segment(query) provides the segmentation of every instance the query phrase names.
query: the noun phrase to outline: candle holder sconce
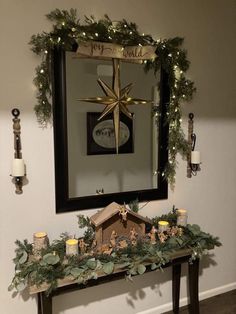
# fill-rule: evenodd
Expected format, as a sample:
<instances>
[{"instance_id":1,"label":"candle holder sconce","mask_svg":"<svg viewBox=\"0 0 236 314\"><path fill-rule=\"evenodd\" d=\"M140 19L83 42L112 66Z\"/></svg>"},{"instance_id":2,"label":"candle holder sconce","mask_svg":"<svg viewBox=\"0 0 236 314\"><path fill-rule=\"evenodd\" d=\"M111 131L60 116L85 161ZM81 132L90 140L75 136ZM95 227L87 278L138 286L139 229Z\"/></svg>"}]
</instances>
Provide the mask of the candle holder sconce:
<instances>
[{"instance_id":1,"label":"candle holder sconce","mask_svg":"<svg viewBox=\"0 0 236 314\"><path fill-rule=\"evenodd\" d=\"M189 113L188 130L188 141L191 148L191 152L188 154L187 161L187 177L190 178L197 175L197 172L201 170L200 165L201 164L200 157L200 152L195 150L196 139L196 135L193 131L194 121L194 115L193 113Z\"/></svg>"},{"instance_id":2,"label":"candle holder sconce","mask_svg":"<svg viewBox=\"0 0 236 314\"><path fill-rule=\"evenodd\" d=\"M14 150L15 150L14 154L14 158L12 164L12 168L11 175L16 188L15 193L18 194L22 194L23 192L22 188L23 184L24 177L26 176L25 165L23 158L22 160L21 143L21 136L20 138L21 130L20 120L19 117L20 113L19 109L15 108L11 111L11 112L13 116L13 120L12 118L13 124L14 144Z\"/></svg>"}]
</instances>

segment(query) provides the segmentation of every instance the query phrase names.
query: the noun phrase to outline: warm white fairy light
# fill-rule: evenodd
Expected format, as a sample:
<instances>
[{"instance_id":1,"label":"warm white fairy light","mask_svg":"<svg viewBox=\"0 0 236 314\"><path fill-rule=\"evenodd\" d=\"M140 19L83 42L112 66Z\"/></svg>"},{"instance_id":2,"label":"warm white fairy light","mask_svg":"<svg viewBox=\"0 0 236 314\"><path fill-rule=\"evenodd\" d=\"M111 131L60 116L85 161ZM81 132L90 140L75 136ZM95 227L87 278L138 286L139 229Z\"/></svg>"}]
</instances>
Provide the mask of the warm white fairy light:
<instances>
[{"instance_id":1,"label":"warm white fairy light","mask_svg":"<svg viewBox=\"0 0 236 314\"><path fill-rule=\"evenodd\" d=\"M65 27L65 22L64 21L61 23L63 27L64 25Z\"/></svg>"},{"instance_id":2,"label":"warm white fairy light","mask_svg":"<svg viewBox=\"0 0 236 314\"><path fill-rule=\"evenodd\" d=\"M131 35L134 33L131 31L128 33Z\"/></svg>"},{"instance_id":3,"label":"warm white fairy light","mask_svg":"<svg viewBox=\"0 0 236 314\"><path fill-rule=\"evenodd\" d=\"M42 69L41 68L40 73L44 73L44 69Z\"/></svg>"},{"instance_id":4,"label":"warm white fairy light","mask_svg":"<svg viewBox=\"0 0 236 314\"><path fill-rule=\"evenodd\" d=\"M170 53L167 55L170 57L172 57L172 54Z\"/></svg>"},{"instance_id":5,"label":"warm white fairy light","mask_svg":"<svg viewBox=\"0 0 236 314\"><path fill-rule=\"evenodd\" d=\"M137 44L141 47L142 47L142 44L141 43Z\"/></svg>"},{"instance_id":6,"label":"warm white fairy light","mask_svg":"<svg viewBox=\"0 0 236 314\"><path fill-rule=\"evenodd\" d=\"M57 42L59 43L61 41L61 37L58 37Z\"/></svg>"},{"instance_id":7,"label":"warm white fairy light","mask_svg":"<svg viewBox=\"0 0 236 314\"><path fill-rule=\"evenodd\" d=\"M127 26L128 25L124 24L124 28L127 28Z\"/></svg>"},{"instance_id":8,"label":"warm white fairy light","mask_svg":"<svg viewBox=\"0 0 236 314\"><path fill-rule=\"evenodd\" d=\"M73 31L71 32L75 32L76 30L77 29L73 27L71 30Z\"/></svg>"},{"instance_id":9,"label":"warm white fairy light","mask_svg":"<svg viewBox=\"0 0 236 314\"><path fill-rule=\"evenodd\" d=\"M86 36L86 33L85 32L81 33L84 35L82 36Z\"/></svg>"},{"instance_id":10,"label":"warm white fairy light","mask_svg":"<svg viewBox=\"0 0 236 314\"><path fill-rule=\"evenodd\" d=\"M95 33L95 36L98 37L98 33Z\"/></svg>"},{"instance_id":11,"label":"warm white fairy light","mask_svg":"<svg viewBox=\"0 0 236 314\"><path fill-rule=\"evenodd\" d=\"M112 37L111 36L107 37L111 40L112 40Z\"/></svg>"},{"instance_id":12,"label":"warm white fairy light","mask_svg":"<svg viewBox=\"0 0 236 314\"><path fill-rule=\"evenodd\" d=\"M46 50L43 52L46 54L48 54L48 51Z\"/></svg>"}]
</instances>

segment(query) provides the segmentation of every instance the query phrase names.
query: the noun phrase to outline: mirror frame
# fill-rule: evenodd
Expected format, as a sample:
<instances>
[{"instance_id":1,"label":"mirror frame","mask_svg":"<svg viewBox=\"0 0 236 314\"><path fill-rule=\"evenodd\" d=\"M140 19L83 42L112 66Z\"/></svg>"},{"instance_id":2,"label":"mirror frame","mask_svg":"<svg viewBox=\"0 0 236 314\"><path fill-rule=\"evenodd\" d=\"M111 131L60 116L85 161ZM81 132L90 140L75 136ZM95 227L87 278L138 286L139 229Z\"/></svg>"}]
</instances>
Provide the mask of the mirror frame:
<instances>
[{"instance_id":1,"label":"mirror frame","mask_svg":"<svg viewBox=\"0 0 236 314\"><path fill-rule=\"evenodd\" d=\"M158 164L157 184L158 188L154 189L140 190L88 196L69 198L68 167L68 154L67 131L67 112L66 89L66 71L65 50L60 47L55 47L52 52L52 89L53 111L54 141L55 176L55 185L56 213L61 213L92 208L100 208L105 206L114 201L121 204L130 202L136 199L140 201L147 201L168 198L168 183L162 174L168 161L168 132L169 126L165 119L170 98L170 91L167 72L162 67L160 71L160 113L161 111L159 126Z\"/></svg>"}]
</instances>

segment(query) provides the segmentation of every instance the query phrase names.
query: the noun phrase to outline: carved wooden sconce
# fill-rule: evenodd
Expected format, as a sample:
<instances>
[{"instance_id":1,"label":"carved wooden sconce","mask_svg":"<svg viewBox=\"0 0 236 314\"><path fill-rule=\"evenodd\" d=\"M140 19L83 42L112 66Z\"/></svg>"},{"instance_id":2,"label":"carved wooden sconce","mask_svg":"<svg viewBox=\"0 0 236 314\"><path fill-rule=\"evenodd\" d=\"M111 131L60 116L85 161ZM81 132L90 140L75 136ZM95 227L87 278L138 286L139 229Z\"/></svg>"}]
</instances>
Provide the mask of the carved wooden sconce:
<instances>
[{"instance_id":1,"label":"carved wooden sconce","mask_svg":"<svg viewBox=\"0 0 236 314\"><path fill-rule=\"evenodd\" d=\"M23 179L25 176L25 166L23 158L22 160L21 143L21 136L20 138L21 130L20 121L19 117L20 113L19 109L15 108L12 111L13 119L13 123L14 143L14 150L15 150L14 154L14 158L12 164L12 170L11 175L14 179L15 187L16 185L16 191L15 189L16 194L22 194L23 192L22 188L23 184Z\"/></svg>"},{"instance_id":2,"label":"carved wooden sconce","mask_svg":"<svg viewBox=\"0 0 236 314\"><path fill-rule=\"evenodd\" d=\"M194 121L194 115L193 113L189 113L188 128L188 141L191 148L191 152L188 154L187 161L187 177L191 179L192 175L196 176L198 171L200 171L200 162L201 164L200 157L200 152L195 150L196 139L196 135L193 131Z\"/></svg>"}]
</instances>

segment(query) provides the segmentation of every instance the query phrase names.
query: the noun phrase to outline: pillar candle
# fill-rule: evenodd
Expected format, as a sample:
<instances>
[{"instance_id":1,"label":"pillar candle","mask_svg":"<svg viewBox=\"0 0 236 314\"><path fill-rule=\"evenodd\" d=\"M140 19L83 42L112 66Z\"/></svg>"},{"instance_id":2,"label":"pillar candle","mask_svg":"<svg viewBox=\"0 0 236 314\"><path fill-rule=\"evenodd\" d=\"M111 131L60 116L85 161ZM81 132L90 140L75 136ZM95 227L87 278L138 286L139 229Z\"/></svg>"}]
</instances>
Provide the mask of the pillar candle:
<instances>
[{"instance_id":1,"label":"pillar candle","mask_svg":"<svg viewBox=\"0 0 236 314\"><path fill-rule=\"evenodd\" d=\"M194 164L200 164L201 161L200 156L200 152L198 151L192 151L191 154L191 163Z\"/></svg>"},{"instance_id":2,"label":"pillar candle","mask_svg":"<svg viewBox=\"0 0 236 314\"><path fill-rule=\"evenodd\" d=\"M76 239L68 239L66 242L66 255L78 255L78 240Z\"/></svg>"},{"instance_id":3,"label":"pillar candle","mask_svg":"<svg viewBox=\"0 0 236 314\"><path fill-rule=\"evenodd\" d=\"M23 177L25 174L25 167L24 160L22 159L15 158L12 163L12 170L11 175L14 177Z\"/></svg>"},{"instance_id":4,"label":"pillar candle","mask_svg":"<svg viewBox=\"0 0 236 314\"><path fill-rule=\"evenodd\" d=\"M155 86L153 88L153 98L154 106L159 104L160 99L159 98L159 93L158 88L159 87Z\"/></svg>"},{"instance_id":5,"label":"pillar candle","mask_svg":"<svg viewBox=\"0 0 236 314\"><path fill-rule=\"evenodd\" d=\"M48 244L48 240L47 233L45 232L36 232L38 233L34 233L33 237L34 249L35 252L40 251L42 249L43 249L47 248Z\"/></svg>"},{"instance_id":6,"label":"pillar candle","mask_svg":"<svg viewBox=\"0 0 236 314\"><path fill-rule=\"evenodd\" d=\"M186 226L187 224L187 210L183 209L179 209L175 212L177 212L177 225L182 226Z\"/></svg>"},{"instance_id":7,"label":"pillar candle","mask_svg":"<svg viewBox=\"0 0 236 314\"><path fill-rule=\"evenodd\" d=\"M159 221L158 224L158 231L161 232L167 231L169 228L169 223L166 221Z\"/></svg>"}]
</instances>

